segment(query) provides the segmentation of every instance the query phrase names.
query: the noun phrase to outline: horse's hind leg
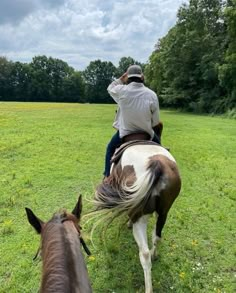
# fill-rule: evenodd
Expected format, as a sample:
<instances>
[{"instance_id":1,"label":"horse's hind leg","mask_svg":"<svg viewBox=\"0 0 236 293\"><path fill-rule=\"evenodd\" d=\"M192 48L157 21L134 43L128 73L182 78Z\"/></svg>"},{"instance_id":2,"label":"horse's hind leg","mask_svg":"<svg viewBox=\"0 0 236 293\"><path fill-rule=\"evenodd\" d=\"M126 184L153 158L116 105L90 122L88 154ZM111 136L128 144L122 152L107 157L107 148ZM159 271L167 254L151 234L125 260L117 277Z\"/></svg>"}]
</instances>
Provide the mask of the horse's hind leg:
<instances>
[{"instance_id":1,"label":"horse's hind leg","mask_svg":"<svg viewBox=\"0 0 236 293\"><path fill-rule=\"evenodd\" d=\"M165 223L166 222L167 214L160 214L158 217L158 219L155 227L153 231L152 238L152 243L151 256L152 260L155 260L157 256L157 250L158 242L160 242L161 238L161 233Z\"/></svg>"},{"instance_id":2,"label":"horse's hind leg","mask_svg":"<svg viewBox=\"0 0 236 293\"><path fill-rule=\"evenodd\" d=\"M147 226L148 216L141 216L143 217L139 218L137 222L133 223L133 234L139 248L139 253L140 261L144 271L145 285L145 293L153 293L152 289L151 268L152 267L151 260L151 255L148 247L147 234Z\"/></svg>"}]
</instances>

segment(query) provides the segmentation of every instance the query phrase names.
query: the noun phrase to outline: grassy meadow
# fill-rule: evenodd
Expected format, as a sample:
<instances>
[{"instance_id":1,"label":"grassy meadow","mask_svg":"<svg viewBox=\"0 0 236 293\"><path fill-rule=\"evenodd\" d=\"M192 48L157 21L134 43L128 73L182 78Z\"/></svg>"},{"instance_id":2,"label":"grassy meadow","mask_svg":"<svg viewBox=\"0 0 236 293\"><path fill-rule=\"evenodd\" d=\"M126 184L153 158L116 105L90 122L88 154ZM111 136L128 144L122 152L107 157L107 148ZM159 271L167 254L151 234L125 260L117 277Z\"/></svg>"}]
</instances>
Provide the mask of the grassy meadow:
<instances>
[{"instance_id":1,"label":"grassy meadow","mask_svg":"<svg viewBox=\"0 0 236 293\"><path fill-rule=\"evenodd\" d=\"M83 196L84 202L83 215L92 209L91 203L85 200L93 198L94 189L103 177L104 156L106 145L114 132L111 126L116 106L110 105L27 103L10 103L0 102L0 292L37 292L40 284L41 260L32 261L39 245L39 237L28 223L24 207L30 207L41 220L48 220L54 212L63 207L69 210L73 208L80 192ZM235 292L236 286L235 246L236 206L236 121L217 117L200 116L162 110L160 119L164 122L163 145L170 147L179 165L183 184L181 193L172 207L163 232L163 239L159 249L159 258L153 265L152 271L154 292L164 293L175 292L207 292ZM107 232L105 242L101 238L101 231L96 230L93 239L94 247L90 241L90 223L84 226L82 221L84 237L94 257L85 257L94 293L144 292L144 284L143 271L139 261L138 250L131 231L124 226L118 227L118 222L114 222Z\"/></svg>"}]
</instances>

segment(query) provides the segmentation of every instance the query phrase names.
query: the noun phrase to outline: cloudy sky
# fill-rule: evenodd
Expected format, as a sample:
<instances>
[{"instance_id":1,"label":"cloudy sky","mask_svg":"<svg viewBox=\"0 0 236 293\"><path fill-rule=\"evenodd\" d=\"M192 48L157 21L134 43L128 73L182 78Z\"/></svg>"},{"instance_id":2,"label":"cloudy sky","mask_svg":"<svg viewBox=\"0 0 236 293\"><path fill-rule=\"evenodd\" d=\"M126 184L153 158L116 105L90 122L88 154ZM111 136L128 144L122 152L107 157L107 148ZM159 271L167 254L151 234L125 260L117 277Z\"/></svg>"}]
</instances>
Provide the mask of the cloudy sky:
<instances>
[{"instance_id":1,"label":"cloudy sky","mask_svg":"<svg viewBox=\"0 0 236 293\"><path fill-rule=\"evenodd\" d=\"M76 69L81 70L85 69L91 61L98 59L105 61L110 61L117 66L121 57L125 57L132 56L135 60L146 63L158 39L166 34L169 29L175 24L177 11L181 4L187 1L181 0L0 0L0 56L4 56L13 61L30 62L34 56L39 55L51 56L65 61Z\"/></svg>"}]
</instances>

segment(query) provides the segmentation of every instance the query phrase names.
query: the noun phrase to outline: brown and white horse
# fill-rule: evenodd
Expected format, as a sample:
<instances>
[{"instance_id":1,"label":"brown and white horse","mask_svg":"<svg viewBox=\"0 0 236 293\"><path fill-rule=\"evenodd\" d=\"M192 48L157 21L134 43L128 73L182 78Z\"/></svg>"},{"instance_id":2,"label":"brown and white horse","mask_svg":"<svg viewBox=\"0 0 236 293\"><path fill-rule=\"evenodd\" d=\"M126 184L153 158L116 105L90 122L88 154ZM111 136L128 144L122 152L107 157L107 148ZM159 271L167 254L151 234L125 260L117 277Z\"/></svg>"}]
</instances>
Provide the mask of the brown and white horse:
<instances>
[{"instance_id":1,"label":"brown and white horse","mask_svg":"<svg viewBox=\"0 0 236 293\"><path fill-rule=\"evenodd\" d=\"M54 214L50 221L45 223L37 217L34 214L30 209L26 208L26 211L29 222L41 236L41 252L43 263L42 276L40 292L46 293L51 292L63 293L68 292L77 293L82 292L88 293L92 291L84 259L80 247L80 243L85 244L80 235L80 230L79 221L82 208L81 195L72 213L65 212L65 210L59 213ZM87 253L89 253L86 246Z\"/></svg>"},{"instance_id":2,"label":"brown and white horse","mask_svg":"<svg viewBox=\"0 0 236 293\"><path fill-rule=\"evenodd\" d=\"M133 234L139 248L140 261L144 271L145 285L145 293L153 292L152 286L151 269L152 264L151 260L155 258L157 244L161 237L161 233L167 217L168 212L179 193L181 188L181 181L177 165L173 156L164 148L157 144L142 145L137 144L129 147L125 150L119 162L111 166L111 174L107 181L102 183L96 188L95 199L95 207L103 214L107 209L108 215L112 213L112 219L125 213L129 217L133 227ZM157 216L157 222L153 232L151 250L148 246L147 233L148 216L155 212Z\"/></svg>"}]
</instances>

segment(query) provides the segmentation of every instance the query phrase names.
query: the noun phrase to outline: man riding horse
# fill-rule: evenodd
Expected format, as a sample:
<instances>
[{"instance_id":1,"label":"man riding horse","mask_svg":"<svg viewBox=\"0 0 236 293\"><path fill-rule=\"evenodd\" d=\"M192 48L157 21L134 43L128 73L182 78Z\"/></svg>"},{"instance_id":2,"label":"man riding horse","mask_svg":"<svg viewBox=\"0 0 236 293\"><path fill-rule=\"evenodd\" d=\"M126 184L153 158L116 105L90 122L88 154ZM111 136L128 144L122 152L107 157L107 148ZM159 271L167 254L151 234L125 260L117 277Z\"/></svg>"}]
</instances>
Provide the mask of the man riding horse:
<instances>
[{"instance_id":1,"label":"man riding horse","mask_svg":"<svg viewBox=\"0 0 236 293\"><path fill-rule=\"evenodd\" d=\"M160 144L162 125L159 120L159 104L157 95L151 90L144 85L144 76L141 67L138 65L131 65L125 73L119 78L113 81L108 87L108 91L111 96L118 105L118 110L113 126L117 131L113 136L111 140L107 146L105 162L105 169L104 173L105 179L110 175L111 159L116 149L125 141L138 139L147 140L151 140L159 144Z\"/></svg>"},{"instance_id":2,"label":"man riding horse","mask_svg":"<svg viewBox=\"0 0 236 293\"><path fill-rule=\"evenodd\" d=\"M169 210L179 194L181 187L181 179L176 161L166 148L160 145L160 139L162 128L162 124L159 120L159 106L156 94L143 85L144 80L141 68L137 65L132 65L128 69L120 78L112 82L108 87L108 91L119 106L115 123L117 133L113 137L107 147L105 177L102 183L96 187L94 202L96 212L96 216L102 216L98 223L111 223L113 219L122 215L129 223L132 228L134 237L139 248L139 254L140 262L143 268L145 284L145 293L153 293L151 267L152 269L152 261L157 257L157 247L162 235L162 230L165 224ZM148 219L151 214L156 214L156 224L153 230L152 237L152 245L149 249L147 231ZM112 159L112 166L110 175L110 160L114 152L117 147L119 147Z\"/></svg>"}]
</instances>

